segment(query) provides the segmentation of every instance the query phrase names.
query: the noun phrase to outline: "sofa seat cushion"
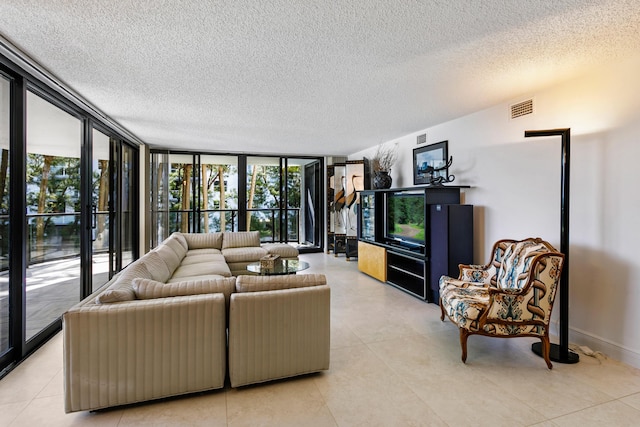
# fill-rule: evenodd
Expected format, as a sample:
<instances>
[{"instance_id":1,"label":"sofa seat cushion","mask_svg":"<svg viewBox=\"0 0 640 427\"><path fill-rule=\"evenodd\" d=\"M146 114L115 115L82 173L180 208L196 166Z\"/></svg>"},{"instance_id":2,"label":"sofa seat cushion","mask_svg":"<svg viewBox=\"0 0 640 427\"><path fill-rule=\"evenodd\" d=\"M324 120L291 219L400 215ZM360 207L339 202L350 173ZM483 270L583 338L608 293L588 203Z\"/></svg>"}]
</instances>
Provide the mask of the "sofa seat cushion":
<instances>
[{"instance_id":1,"label":"sofa seat cushion","mask_svg":"<svg viewBox=\"0 0 640 427\"><path fill-rule=\"evenodd\" d=\"M102 292L96 297L95 302L97 304L110 303L135 300L135 294L132 283L135 278L139 278L152 279L152 275L148 270L145 264L138 260L125 268L117 277L112 284L108 286L106 290Z\"/></svg>"},{"instance_id":2,"label":"sofa seat cushion","mask_svg":"<svg viewBox=\"0 0 640 427\"><path fill-rule=\"evenodd\" d=\"M326 277L322 274L293 274L291 275L265 276L245 275L238 276L236 282L236 292L242 293L247 292L255 292L279 290L297 288L319 286L326 285Z\"/></svg>"},{"instance_id":3,"label":"sofa seat cushion","mask_svg":"<svg viewBox=\"0 0 640 427\"><path fill-rule=\"evenodd\" d=\"M172 283L164 283L148 279L137 278L133 280L133 289L138 299L150 299L181 296L214 293L223 293L228 306L230 299L230 295L235 291L235 278L220 278L191 280Z\"/></svg>"},{"instance_id":4,"label":"sofa seat cushion","mask_svg":"<svg viewBox=\"0 0 640 427\"><path fill-rule=\"evenodd\" d=\"M181 266L202 263L226 263L224 256L220 253L216 254L197 254L189 255L189 252L186 257L182 261Z\"/></svg>"},{"instance_id":5,"label":"sofa seat cushion","mask_svg":"<svg viewBox=\"0 0 640 427\"><path fill-rule=\"evenodd\" d=\"M223 261L213 262L203 262L185 265L183 264L176 269L170 279L185 278L212 274L213 275L220 275L226 277L231 277L231 272L228 265Z\"/></svg>"},{"instance_id":6,"label":"sofa seat cushion","mask_svg":"<svg viewBox=\"0 0 640 427\"><path fill-rule=\"evenodd\" d=\"M265 249L266 249L269 254L276 254L283 258L297 258L299 254L299 250L289 244L281 243L265 243L260 246Z\"/></svg>"},{"instance_id":7,"label":"sofa seat cushion","mask_svg":"<svg viewBox=\"0 0 640 427\"><path fill-rule=\"evenodd\" d=\"M223 235L222 249L234 248L255 247L259 247L261 242L260 241L260 235L259 231L246 231L244 232L225 232Z\"/></svg>"},{"instance_id":8,"label":"sofa seat cushion","mask_svg":"<svg viewBox=\"0 0 640 427\"><path fill-rule=\"evenodd\" d=\"M267 250L262 248L258 246L259 247L245 247L223 248L222 253L227 263L248 262L252 262L259 261L261 257L262 257L268 254Z\"/></svg>"},{"instance_id":9,"label":"sofa seat cushion","mask_svg":"<svg viewBox=\"0 0 640 427\"><path fill-rule=\"evenodd\" d=\"M201 249L222 249L223 236L223 232L216 232L212 233L182 233L188 245L188 250Z\"/></svg>"},{"instance_id":10,"label":"sofa seat cushion","mask_svg":"<svg viewBox=\"0 0 640 427\"><path fill-rule=\"evenodd\" d=\"M170 284L171 283L177 283L187 281L205 280L222 279L231 278L231 277L219 275L220 274L204 274L206 275L174 278L170 278L166 283ZM232 278L235 280L235 277Z\"/></svg>"},{"instance_id":11,"label":"sofa seat cushion","mask_svg":"<svg viewBox=\"0 0 640 427\"><path fill-rule=\"evenodd\" d=\"M222 253L220 249L210 248L206 248L204 249L189 249L187 252L187 257L197 255L219 254L221 254Z\"/></svg>"}]
</instances>

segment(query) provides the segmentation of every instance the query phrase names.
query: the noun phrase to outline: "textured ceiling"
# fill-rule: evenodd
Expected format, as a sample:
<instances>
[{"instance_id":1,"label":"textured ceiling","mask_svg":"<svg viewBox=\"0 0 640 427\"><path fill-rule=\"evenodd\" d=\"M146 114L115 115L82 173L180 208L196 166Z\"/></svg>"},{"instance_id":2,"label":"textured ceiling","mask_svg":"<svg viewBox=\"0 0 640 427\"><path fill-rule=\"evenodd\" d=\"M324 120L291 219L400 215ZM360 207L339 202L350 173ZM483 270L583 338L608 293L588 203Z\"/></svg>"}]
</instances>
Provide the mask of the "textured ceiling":
<instances>
[{"instance_id":1,"label":"textured ceiling","mask_svg":"<svg viewBox=\"0 0 640 427\"><path fill-rule=\"evenodd\" d=\"M2 0L0 7L0 34L111 118L152 146L234 152L345 155L502 102L517 99L606 63L640 53L640 5L638 0L449 0L383 1L239 0L219 1L185 0L140 0L28 1Z\"/></svg>"}]
</instances>

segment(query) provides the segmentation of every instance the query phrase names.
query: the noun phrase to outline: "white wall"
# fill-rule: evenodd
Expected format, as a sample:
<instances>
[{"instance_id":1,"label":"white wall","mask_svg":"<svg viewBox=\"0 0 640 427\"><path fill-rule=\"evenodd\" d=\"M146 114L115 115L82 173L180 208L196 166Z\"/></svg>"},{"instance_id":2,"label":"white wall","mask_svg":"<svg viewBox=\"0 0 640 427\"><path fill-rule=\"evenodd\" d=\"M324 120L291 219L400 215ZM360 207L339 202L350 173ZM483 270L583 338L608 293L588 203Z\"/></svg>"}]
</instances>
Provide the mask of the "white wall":
<instances>
[{"instance_id":1,"label":"white wall","mask_svg":"<svg viewBox=\"0 0 640 427\"><path fill-rule=\"evenodd\" d=\"M579 78L538 93L527 94L491 108L399 138L400 157L391 174L395 187L412 186L412 150L417 147L416 136L427 132L427 144L448 140L449 154L453 156L452 172L457 176L452 185L472 185L464 194L464 202L475 205L474 258L477 263L486 263L493 242L501 238L523 238L538 235L559 248L560 198L560 137L524 138L524 130L571 128L570 281L570 341L601 351L612 357L640 367L640 284L640 256L636 250L640 237L640 169L637 163L640 155L640 56L590 72ZM534 97L535 114L514 120L509 120L509 104ZM373 157L373 148L353 154L350 158ZM557 300L553 315L557 319L559 309Z\"/></svg>"}]
</instances>

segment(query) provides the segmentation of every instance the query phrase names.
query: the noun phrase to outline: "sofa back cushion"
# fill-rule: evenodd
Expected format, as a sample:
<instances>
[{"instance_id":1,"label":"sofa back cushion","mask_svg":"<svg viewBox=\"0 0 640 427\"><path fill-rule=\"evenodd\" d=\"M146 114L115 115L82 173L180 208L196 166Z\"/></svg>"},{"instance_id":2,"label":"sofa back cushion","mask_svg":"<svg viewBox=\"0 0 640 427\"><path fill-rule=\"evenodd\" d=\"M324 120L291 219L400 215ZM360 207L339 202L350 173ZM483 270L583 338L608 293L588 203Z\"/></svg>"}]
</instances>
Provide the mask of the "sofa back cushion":
<instances>
[{"instance_id":1,"label":"sofa back cushion","mask_svg":"<svg viewBox=\"0 0 640 427\"><path fill-rule=\"evenodd\" d=\"M169 270L169 268L161 256L155 251L151 251L144 255L140 260L147 268L153 279L161 282L165 282L171 277L172 271Z\"/></svg>"},{"instance_id":2,"label":"sofa back cushion","mask_svg":"<svg viewBox=\"0 0 640 427\"><path fill-rule=\"evenodd\" d=\"M165 263L171 275L177 269L181 262L182 258L179 258L175 251L170 247L164 244L162 244L154 250L160 257Z\"/></svg>"},{"instance_id":3,"label":"sofa back cushion","mask_svg":"<svg viewBox=\"0 0 640 427\"><path fill-rule=\"evenodd\" d=\"M173 232L170 236L170 238L174 239L179 242L185 251L185 253L188 249L188 244L183 232Z\"/></svg>"},{"instance_id":4,"label":"sofa back cushion","mask_svg":"<svg viewBox=\"0 0 640 427\"><path fill-rule=\"evenodd\" d=\"M97 296L95 300L96 304L110 303L117 302L134 300L136 297L133 288L133 280L137 278L142 278L151 279L152 277L145 264L138 260L128 266L120 273L112 284L104 291Z\"/></svg>"},{"instance_id":5,"label":"sofa back cushion","mask_svg":"<svg viewBox=\"0 0 640 427\"><path fill-rule=\"evenodd\" d=\"M513 243L505 250L498 274L497 286L501 289L521 289L527 283L527 279L533 259L539 254L549 252L549 249L542 243L531 240L526 240Z\"/></svg>"},{"instance_id":6,"label":"sofa back cushion","mask_svg":"<svg viewBox=\"0 0 640 427\"><path fill-rule=\"evenodd\" d=\"M226 248L221 251L224 258L227 263L235 265L239 263L249 263L258 261L264 256L269 255L267 251L261 247L238 247L236 248Z\"/></svg>"},{"instance_id":7,"label":"sofa back cushion","mask_svg":"<svg viewBox=\"0 0 640 427\"><path fill-rule=\"evenodd\" d=\"M223 232L215 232L213 233L184 233L183 235L188 245L188 250L201 249L222 249L223 236Z\"/></svg>"},{"instance_id":8,"label":"sofa back cushion","mask_svg":"<svg viewBox=\"0 0 640 427\"><path fill-rule=\"evenodd\" d=\"M188 249L187 243L183 236L177 233L174 233L162 243L163 246L167 246L171 248L175 252L178 257L180 261L185 257Z\"/></svg>"},{"instance_id":9,"label":"sofa back cushion","mask_svg":"<svg viewBox=\"0 0 640 427\"><path fill-rule=\"evenodd\" d=\"M222 249L230 248L251 247L260 247L260 235L259 231L249 231L247 232L227 232L223 233Z\"/></svg>"},{"instance_id":10,"label":"sofa back cushion","mask_svg":"<svg viewBox=\"0 0 640 427\"><path fill-rule=\"evenodd\" d=\"M326 285L326 277L322 274L293 274L292 275L260 276L241 275L237 277L236 284L236 292L242 293L247 292L256 292L306 287Z\"/></svg>"},{"instance_id":11,"label":"sofa back cushion","mask_svg":"<svg viewBox=\"0 0 640 427\"><path fill-rule=\"evenodd\" d=\"M138 278L133 280L133 289L138 299L150 299L201 294L214 293L223 293L228 304L231 293L235 291L235 278L230 278L219 278L203 280L189 280L181 282L169 283L164 283L148 279Z\"/></svg>"}]
</instances>

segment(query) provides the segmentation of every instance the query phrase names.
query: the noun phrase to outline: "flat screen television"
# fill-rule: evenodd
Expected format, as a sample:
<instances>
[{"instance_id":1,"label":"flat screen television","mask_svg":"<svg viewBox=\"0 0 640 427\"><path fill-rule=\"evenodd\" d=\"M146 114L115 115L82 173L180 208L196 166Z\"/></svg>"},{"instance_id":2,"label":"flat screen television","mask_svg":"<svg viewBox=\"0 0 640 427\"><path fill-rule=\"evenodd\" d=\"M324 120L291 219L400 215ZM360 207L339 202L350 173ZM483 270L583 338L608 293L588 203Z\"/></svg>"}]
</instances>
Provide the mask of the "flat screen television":
<instances>
[{"instance_id":1,"label":"flat screen television","mask_svg":"<svg viewBox=\"0 0 640 427\"><path fill-rule=\"evenodd\" d=\"M388 243L393 244L395 243L410 248L418 247L423 248L425 245L425 198L424 193L410 193L387 193L386 202L386 206L385 237Z\"/></svg>"}]
</instances>

